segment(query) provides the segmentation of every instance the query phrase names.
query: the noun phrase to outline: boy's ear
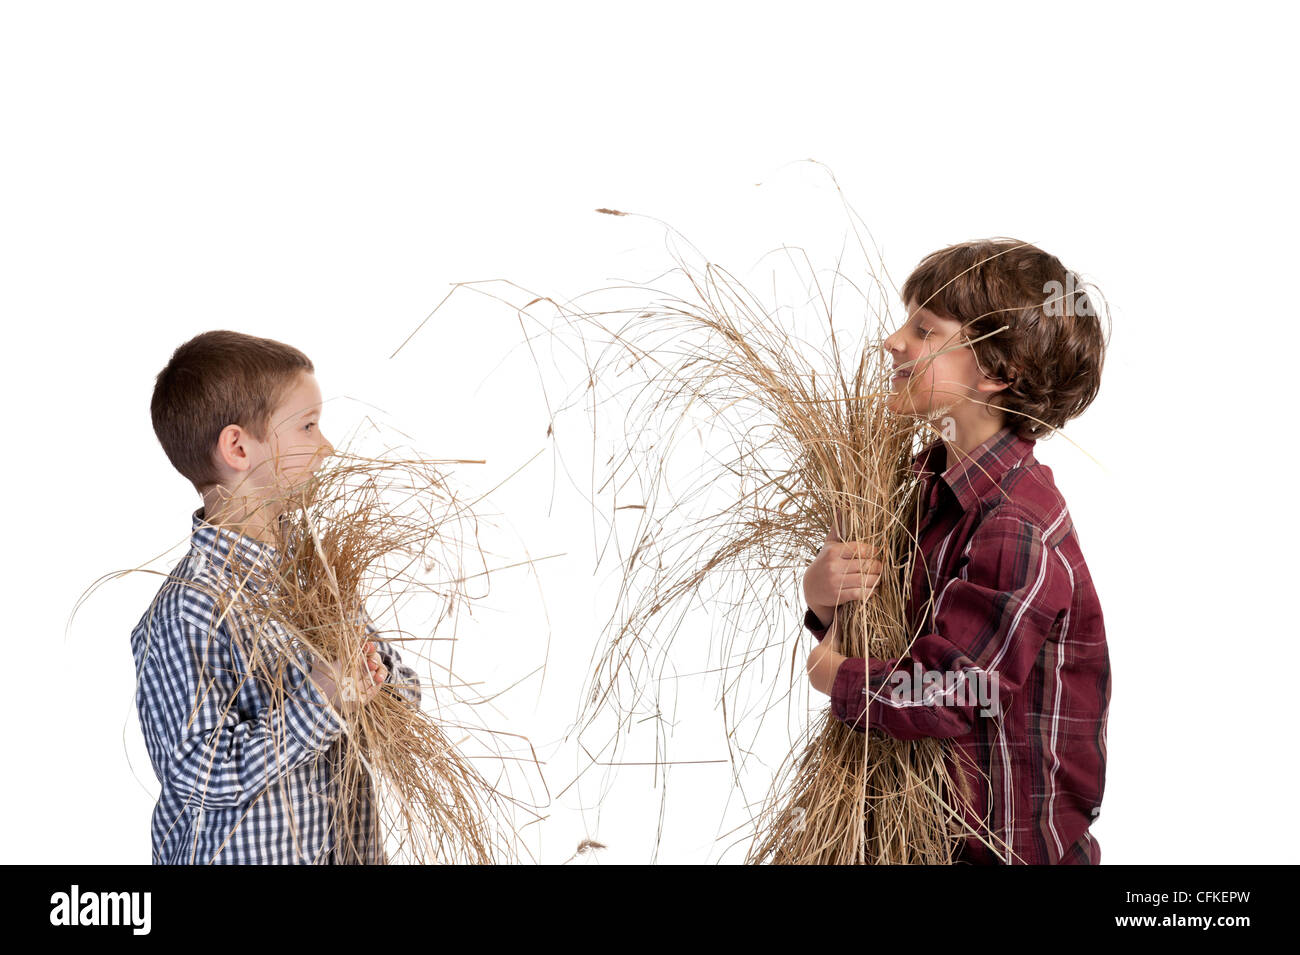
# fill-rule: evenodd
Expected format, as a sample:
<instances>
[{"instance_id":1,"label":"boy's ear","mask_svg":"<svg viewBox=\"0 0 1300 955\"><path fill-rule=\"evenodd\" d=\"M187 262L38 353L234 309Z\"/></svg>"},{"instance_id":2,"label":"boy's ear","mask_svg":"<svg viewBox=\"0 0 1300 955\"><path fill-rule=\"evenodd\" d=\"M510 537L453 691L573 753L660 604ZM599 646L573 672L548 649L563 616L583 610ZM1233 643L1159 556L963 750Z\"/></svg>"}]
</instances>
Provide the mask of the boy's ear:
<instances>
[{"instance_id":1,"label":"boy's ear","mask_svg":"<svg viewBox=\"0 0 1300 955\"><path fill-rule=\"evenodd\" d=\"M976 386L979 391L987 393L991 395L1006 389L1014 382L1014 372L1006 378L1002 379L989 376L985 376Z\"/></svg>"},{"instance_id":2,"label":"boy's ear","mask_svg":"<svg viewBox=\"0 0 1300 955\"><path fill-rule=\"evenodd\" d=\"M225 427L219 435L214 453L217 461L230 469L238 471L247 470L250 464L247 452L244 446L246 435L239 425L232 424Z\"/></svg>"}]
</instances>

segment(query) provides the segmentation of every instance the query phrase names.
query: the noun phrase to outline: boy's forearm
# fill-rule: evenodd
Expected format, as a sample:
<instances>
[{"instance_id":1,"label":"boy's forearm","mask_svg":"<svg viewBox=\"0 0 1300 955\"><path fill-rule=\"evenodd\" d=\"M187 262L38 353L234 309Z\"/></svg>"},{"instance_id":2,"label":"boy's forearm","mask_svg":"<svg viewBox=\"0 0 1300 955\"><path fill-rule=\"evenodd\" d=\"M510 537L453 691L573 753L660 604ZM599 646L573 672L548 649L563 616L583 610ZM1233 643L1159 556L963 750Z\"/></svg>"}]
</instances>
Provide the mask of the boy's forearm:
<instances>
[{"instance_id":1,"label":"boy's forearm","mask_svg":"<svg viewBox=\"0 0 1300 955\"><path fill-rule=\"evenodd\" d=\"M807 665L809 680L814 689L829 696L832 715L856 731L864 733L867 725L900 739L909 740L924 737L944 737L962 735L971 728L965 714L950 708L941 714L914 707L897 709L882 704L892 691L889 683L893 674L901 670L910 676L916 663L928 670L934 669L925 643L914 644L912 655L904 660L885 661L874 658L847 657L837 652L836 645L835 621L833 613L826 627L814 627L814 621L806 619L805 624L820 643L811 650Z\"/></svg>"},{"instance_id":2,"label":"boy's forearm","mask_svg":"<svg viewBox=\"0 0 1300 955\"><path fill-rule=\"evenodd\" d=\"M174 790L204 808L239 807L251 801L276 780L329 748L342 732L344 728L312 681L304 676L300 687L279 706L269 708L253 720L233 721L233 704L218 725L182 738L173 751L169 781Z\"/></svg>"}]
</instances>

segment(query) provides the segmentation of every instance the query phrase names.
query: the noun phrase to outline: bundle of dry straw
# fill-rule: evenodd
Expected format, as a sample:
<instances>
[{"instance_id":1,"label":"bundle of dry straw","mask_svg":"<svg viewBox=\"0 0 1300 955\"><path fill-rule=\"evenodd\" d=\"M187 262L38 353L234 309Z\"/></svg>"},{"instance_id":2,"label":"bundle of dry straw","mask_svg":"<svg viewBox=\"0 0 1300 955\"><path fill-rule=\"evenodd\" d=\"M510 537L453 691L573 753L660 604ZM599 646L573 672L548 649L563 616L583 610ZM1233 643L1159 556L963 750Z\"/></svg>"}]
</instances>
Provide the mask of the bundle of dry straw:
<instances>
[{"instance_id":1,"label":"bundle of dry straw","mask_svg":"<svg viewBox=\"0 0 1300 955\"><path fill-rule=\"evenodd\" d=\"M758 727L779 702L806 691L800 578L835 519L841 540L865 541L886 564L881 583L869 602L844 605L837 614L839 651L849 656L902 657L915 637L906 613L915 555L918 482L908 467L915 452L937 432L932 423L887 410L891 364L883 343L888 299L875 271L851 284L837 268L828 282L796 250L784 249L799 285L794 307L767 305L724 268L675 252L675 268L655 284L601 290L633 294L634 306L593 311L545 299L583 339L588 389L626 402L626 451L613 456L594 489L614 494L610 527L639 514L630 548L616 542L622 575L621 598L595 659L582 713L584 729L612 711L622 737L634 722L669 723L659 694L673 679L672 645L688 608L709 604L726 620L718 654L719 698L737 784ZM965 836L963 779L940 740L899 741L872 729L857 733L826 713L797 745L753 818L748 861L758 863L947 863ZM864 325L836 318L836 298L846 286L861 298ZM825 337L797 335L798 315ZM789 666L770 667L773 652L782 655ZM768 695L756 703L750 694L756 684Z\"/></svg>"},{"instance_id":2,"label":"bundle of dry straw","mask_svg":"<svg viewBox=\"0 0 1300 955\"><path fill-rule=\"evenodd\" d=\"M937 739L898 740L867 726L859 733L825 711L809 732L801 752L793 753L778 773L778 783L759 818L748 861L787 864L949 864L964 834L961 821L970 798L964 774L951 772L944 745ZM907 607L916 552L917 484L909 469L917 433L929 433L926 422L902 422L884 406L889 392L887 361L870 361L866 351L852 380L836 379L824 395L810 388L805 436L820 435L805 447L803 476L820 525L836 522L840 540L864 541L885 565L879 586L870 599L842 604L836 612L837 651L848 657L903 658L916 635L908 632Z\"/></svg>"},{"instance_id":3,"label":"bundle of dry straw","mask_svg":"<svg viewBox=\"0 0 1300 955\"><path fill-rule=\"evenodd\" d=\"M403 657L403 670L361 704L361 685L344 686L337 712L346 729L331 751L329 798L337 863L490 863L514 860L516 847L510 811L516 802L495 788L453 742L453 733L491 746L501 736L465 721L460 715L468 702L448 667L440 680L420 679L412 666L436 629L468 598L466 562L475 548L476 516L451 489L439 466L461 462L369 457L338 450L307 482L267 503L275 519L274 564L253 569L258 587L237 586L223 593L224 613L234 614L250 679L260 680L278 706L296 670L337 660L345 673L365 674L363 646L375 638L391 643ZM429 636L417 638L402 630L380 633L367 613L368 603L385 598L395 619L399 604L427 604L426 595L437 605Z\"/></svg>"}]
</instances>

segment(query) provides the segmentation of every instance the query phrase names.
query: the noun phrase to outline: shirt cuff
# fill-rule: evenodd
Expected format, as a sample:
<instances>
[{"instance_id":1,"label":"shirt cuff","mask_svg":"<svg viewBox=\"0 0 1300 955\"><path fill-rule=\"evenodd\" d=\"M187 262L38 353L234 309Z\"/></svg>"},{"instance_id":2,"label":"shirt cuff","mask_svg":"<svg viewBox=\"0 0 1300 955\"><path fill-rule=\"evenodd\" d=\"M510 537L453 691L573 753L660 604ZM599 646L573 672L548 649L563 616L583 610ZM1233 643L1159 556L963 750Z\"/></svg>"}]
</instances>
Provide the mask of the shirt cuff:
<instances>
[{"instance_id":1,"label":"shirt cuff","mask_svg":"<svg viewBox=\"0 0 1300 955\"><path fill-rule=\"evenodd\" d=\"M839 720L855 730L861 732L865 731L867 710L865 694L866 684L866 659L851 657L843 661L837 671L831 690L832 714Z\"/></svg>"},{"instance_id":2,"label":"shirt cuff","mask_svg":"<svg viewBox=\"0 0 1300 955\"><path fill-rule=\"evenodd\" d=\"M286 703L286 726L305 745L314 750L325 750L342 734L344 727L340 719L308 674L304 674L302 681L294 695Z\"/></svg>"},{"instance_id":3,"label":"shirt cuff","mask_svg":"<svg viewBox=\"0 0 1300 955\"><path fill-rule=\"evenodd\" d=\"M807 609L804 620L804 625L814 636L819 642L824 638L829 628L829 624L823 625L811 609Z\"/></svg>"}]
</instances>

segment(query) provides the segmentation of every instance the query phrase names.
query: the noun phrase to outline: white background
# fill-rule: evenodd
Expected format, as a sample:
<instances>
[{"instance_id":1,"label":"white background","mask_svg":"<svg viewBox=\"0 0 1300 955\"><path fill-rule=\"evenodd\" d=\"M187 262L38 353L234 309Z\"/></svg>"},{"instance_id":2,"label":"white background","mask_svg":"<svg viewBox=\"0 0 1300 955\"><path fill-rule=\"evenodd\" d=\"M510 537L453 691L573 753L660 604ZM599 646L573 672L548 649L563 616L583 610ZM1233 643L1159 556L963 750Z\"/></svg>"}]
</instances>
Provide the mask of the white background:
<instances>
[{"instance_id":1,"label":"white background","mask_svg":"<svg viewBox=\"0 0 1300 955\"><path fill-rule=\"evenodd\" d=\"M374 405L432 456L487 459L457 478L485 490L531 460L491 501L517 553L561 556L494 577L490 596L460 630L463 675L498 690L547 660L547 682L524 681L489 720L534 740L553 796L585 765L567 730L611 591L606 571L596 574L589 507L557 472L538 385L509 311L453 299L394 360L387 358L455 282L504 277L561 296L665 267L661 227L592 213L606 205L666 220L715 260L741 272L781 242L834 249L845 233L844 211L811 157L828 165L873 232L898 283L927 251L968 238L1006 234L1042 245L1101 286L1112 308L1113 333L1099 400L1065 432L1100 464L1060 437L1038 446L1069 503L1105 612L1113 675L1106 798L1095 832L1106 862L1293 862L1298 838L1287 821L1296 781L1289 661L1297 630L1284 601L1293 588L1289 353L1294 341L1294 24L1281 5L985 4L286 4L6 4L0 17L0 297L6 340L3 574L10 677L0 698L4 761L2 862L147 863L154 780L135 720L129 634L159 582L137 573L98 588L65 631L75 600L103 574L142 565L170 568L199 500L161 454L147 415L152 380L175 346L203 329L230 328L290 342L310 354L329 405L324 431L336 439ZM584 836L607 844L598 861L650 862L661 819L650 770L628 766L553 798L527 839L537 859L563 862ZM682 765L671 774L658 861L730 862L731 778L721 765ZM725 758L704 682L674 731L678 759ZM559 434L582 459L581 420Z\"/></svg>"}]
</instances>

